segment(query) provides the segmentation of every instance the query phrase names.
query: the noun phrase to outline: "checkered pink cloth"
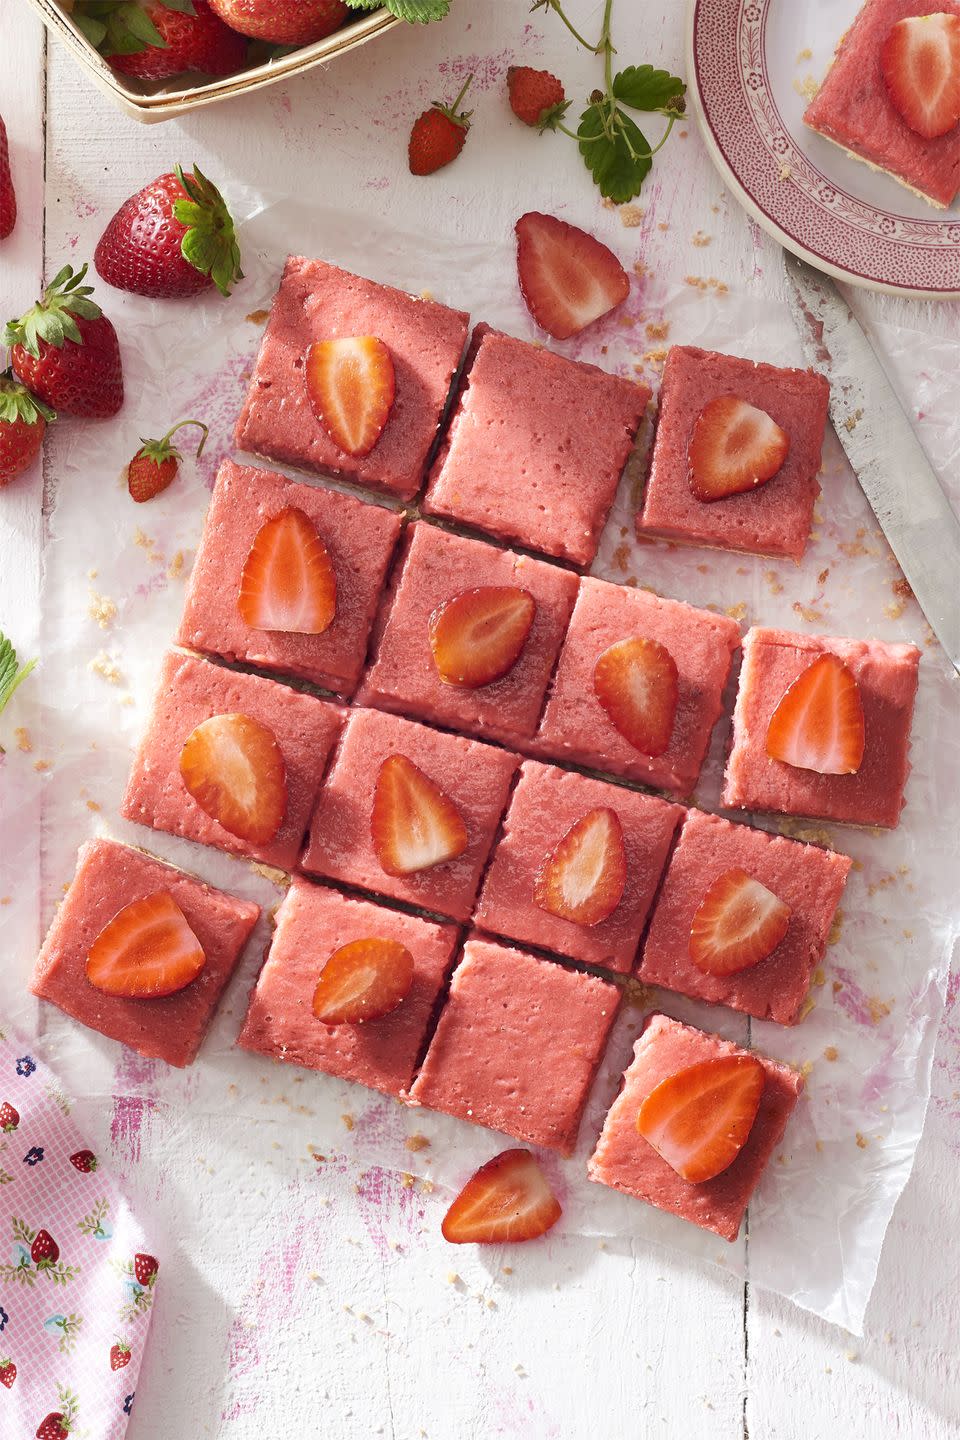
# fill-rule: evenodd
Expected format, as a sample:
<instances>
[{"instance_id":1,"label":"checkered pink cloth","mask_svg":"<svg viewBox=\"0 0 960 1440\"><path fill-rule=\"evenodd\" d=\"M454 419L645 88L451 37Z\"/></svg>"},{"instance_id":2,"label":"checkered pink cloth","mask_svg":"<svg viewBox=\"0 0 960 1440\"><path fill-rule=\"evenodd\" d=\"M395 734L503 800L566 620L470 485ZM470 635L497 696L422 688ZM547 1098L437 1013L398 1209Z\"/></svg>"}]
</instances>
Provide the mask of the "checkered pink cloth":
<instances>
[{"instance_id":1,"label":"checkered pink cloth","mask_svg":"<svg viewBox=\"0 0 960 1440\"><path fill-rule=\"evenodd\" d=\"M21 1044L0 1034L0 1436L15 1440L65 1440L72 1434L92 1440L120 1440L126 1430L152 1311L158 1264L122 1194L84 1143L69 1117L70 1104L52 1073Z\"/></svg>"}]
</instances>

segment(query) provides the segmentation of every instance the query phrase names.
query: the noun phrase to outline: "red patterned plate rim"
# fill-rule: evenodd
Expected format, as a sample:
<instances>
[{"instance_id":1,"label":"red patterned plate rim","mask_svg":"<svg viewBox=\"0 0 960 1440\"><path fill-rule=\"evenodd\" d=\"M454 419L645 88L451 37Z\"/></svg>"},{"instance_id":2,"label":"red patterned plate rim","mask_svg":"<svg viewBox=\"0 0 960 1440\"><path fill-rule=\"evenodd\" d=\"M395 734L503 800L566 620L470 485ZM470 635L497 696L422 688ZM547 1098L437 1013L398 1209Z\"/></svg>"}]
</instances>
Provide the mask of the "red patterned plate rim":
<instances>
[{"instance_id":1,"label":"red patterned plate rim","mask_svg":"<svg viewBox=\"0 0 960 1440\"><path fill-rule=\"evenodd\" d=\"M687 73L700 127L712 160L744 208L783 246L835 278L888 293L941 299L960 298L960 220L955 216L918 218L876 206L850 193L798 146L783 119L769 79L766 43L767 20L773 0L689 0L687 32Z\"/></svg>"}]
</instances>

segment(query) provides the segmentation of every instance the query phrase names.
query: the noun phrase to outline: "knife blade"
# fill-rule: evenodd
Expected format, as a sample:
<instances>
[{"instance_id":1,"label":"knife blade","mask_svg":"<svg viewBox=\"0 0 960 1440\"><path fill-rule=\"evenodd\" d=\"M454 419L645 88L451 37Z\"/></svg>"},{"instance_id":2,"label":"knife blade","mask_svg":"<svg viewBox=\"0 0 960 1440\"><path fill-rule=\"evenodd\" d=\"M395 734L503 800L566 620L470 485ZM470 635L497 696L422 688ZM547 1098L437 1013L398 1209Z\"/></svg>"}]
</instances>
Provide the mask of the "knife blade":
<instances>
[{"instance_id":1,"label":"knife blade","mask_svg":"<svg viewBox=\"0 0 960 1440\"><path fill-rule=\"evenodd\" d=\"M790 307L809 364L827 378L831 385L830 414L839 439L886 538L922 610L956 670L960 673L960 524L868 338L832 280L792 254L783 251Z\"/></svg>"}]
</instances>

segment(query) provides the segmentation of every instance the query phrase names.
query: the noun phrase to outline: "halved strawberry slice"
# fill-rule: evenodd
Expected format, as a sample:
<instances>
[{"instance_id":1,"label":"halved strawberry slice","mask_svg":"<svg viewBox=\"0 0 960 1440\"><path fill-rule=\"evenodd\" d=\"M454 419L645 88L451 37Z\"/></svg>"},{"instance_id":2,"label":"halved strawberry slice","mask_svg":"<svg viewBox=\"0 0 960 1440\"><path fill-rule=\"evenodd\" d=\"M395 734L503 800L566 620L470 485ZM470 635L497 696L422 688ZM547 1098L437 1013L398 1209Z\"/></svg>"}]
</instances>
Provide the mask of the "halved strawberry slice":
<instances>
[{"instance_id":1,"label":"halved strawberry slice","mask_svg":"<svg viewBox=\"0 0 960 1440\"><path fill-rule=\"evenodd\" d=\"M731 1165L746 1142L757 1115L766 1077L761 1063L750 1056L734 1055L719 1057L694 1064L667 1077L651 1091L640 1107L636 1124L638 1131L682 1179L697 1185L716 1177Z\"/></svg>"},{"instance_id":2,"label":"halved strawberry slice","mask_svg":"<svg viewBox=\"0 0 960 1440\"><path fill-rule=\"evenodd\" d=\"M561 1208L542 1170L530 1151L519 1147L502 1152L478 1169L452 1203L442 1222L442 1234L448 1242L456 1244L530 1240L541 1236L553 1226L561 1216Z\"/></svg>"},{"instance_id":3,"label":"halved strawberry slice","mask_svg":"<svg viewBox=\"0 0 960 1440\"><path fill-rule=\"evenodd\" d=\"M383 761L377 781L371 818L372 841L382 868L389 875L402 876L428 869L458 857L466 850L468 842L466 827L457 805L419 767L402 754L392 754Z\"/></svg>"},{"instance_id":4,"label":"halved strawberry slice","mask_svg":"<svg viewBox=\"0 0 960 1440\"><path fill-rule=\"evenodd\" d=\"M927 139L932 139L950 132L960 120L960 16L942 12L907 17L894 24L888 33L880 52L881 69L893 105L914 132Z\"/></svg>"},{"instance_id":5,"label":"halved strawberry slice","mask_svg":"<svg viewBox=\"0 0 960 1440\"><path fill-rule=\"evenodd\" d=\"M390 351L380 339L372 336L330 339L314 343L306 352L305 373L309 397L316 417L336 446L348 455L359 458L369 454L376 444L388 420L395 399L395 373Z\"/></svg>"},{"instance_id":6,"label":"halved strawberry slice","mask_svg":"<svg viewBox=\"0 0 960 1440\"><path fill-rule=\"evenodd\" d=\"M321 972L313 998L313 1014L326 1025L359 1024L381 1018L397 1008L410 992L414 976L414 961L410 952L398 941L382 938L370 937L347 943L333 952Z\"/></svg>"},{"instance_id":7,"label":"halved strawberry slice","mask_svg":"<svg viewBox=\"0 0 960 1440\"><path fill-rule=\"evenodd\" d=\"M760 882L739 867L733 867L718 876L708 888L694 916L689 943L689 954L699 969L709 974L728 975L749 968L771 955L786 935L792 909Z\"/></svg>"},{"instance_id":8,"label":"halved strawberry slice","mask_svg":"<svg viewBox=\"0 0 960 1440\"><path fill-rule=\"evenodd\" d=\"M549 214L529 211L516 222L518 279L522 296L535 322L556 339L565 339L577 333L624 301L629 293L629 278L616 256L592 235Z\"/></svg>"},{"instance_id":9,"label":"halved strawberry slice","mask_svg":"<svg viewBox=\"0 0 960 1440\"><path fill-rule=\"evenodd\" d=\"M534 898L539 907L561 918L586 926L596 925L610 916L620 903L626 882L626 857L621 823L615 811L607 807L600 807L590 811L573 824L543 863L534 884Z\"/></svg>"},{"instance_id":10,"label":"halved strawberry slice","mask_svg":"<svg viewBox=\"0 0 960 1440\"><path fill-rule=\"evenodd\" d=\"M864 714L858 686L853 674L837 655L825 653L812 662L787 689L770 719L766 740L767 755L790 765L824 774L856 774L862 762L865 743Z\"/></svg>"},{"instance_id":11,"label":"halved strawberry slice","mask_svg":"<svg viewBox=\"0 0 960 1440\"><path fill-rule=\"evenodd\" d=\"M536 600L527 590L512 586L491 586L465 590L442 604L432 613L429 623L429 639L436 667L443 682L467 688L478 688L505 676L517 661L527 641L536 613Z\"/></svg>"},{"instance_id":12,"label":"halved strawberry slice","mask_svg":"<svg viewBox=\"0 0 960 1440\"><path fill-rule=\"evenodd\" d=\"M243 713L218 714L202 722L187 738L180 754L180 772L185 786L202 809L230 833L251 843L267 844L277 835L286 813L287 791L284 759L275 735L267 726Z\"/></svg>"},{"instance_id":13,"label":"halved strawberry slice","mask_svg":"<svg viewBox=\"0 0 960 1440\"><path fill-rule=\"evenodd\" d=\"M697 499L707 502L754 489L774 477L784 465L790 446L789 437L768 413L735 395L721 395L710 401L699 414L694 426L688 452L690 486Z\"/></svg>"},{"instance_id":14,"label":"halved strawberry slice","mask_svg":"<svg viewBox=\"0 0 960 1440\"><path fill-rule=\"evenodd\" d=\"M616 642L600 655L594 668L594 686L597 697L616 729L640 752L651 757L659 756L668 748L673 728L679 694L679 679L676 663L666 647L651 638L635 637Z\"/></svg>"},{"instance_id":15,"label":"halved strawberry slice","mask_svg":"<svg viewBox=\"0 0 960 1440\"><path fill-rule=\"evenodd\" d=\"M176 993L194 981L204 967L206 957L200 942L170 892L162 890L124 906L99 933L87 955L86 974L90 984L105 994L135 998L152 998Z\"/></svg>"},{"instance_id":16,"label":"halved strawberry slice","mask_svg":"<svg viewBox=\"0 0 960 1440\"><path fill-rule=\"evenodd\" d=\"M265 522L258 532L243 567L238 602L239 612L245 624L254 629L303 634L321 634L328 629L335 616L337 591L335 572L328 552L314 524L302 510L296 507L287 507Z\"/></svg>"}]
</instances>

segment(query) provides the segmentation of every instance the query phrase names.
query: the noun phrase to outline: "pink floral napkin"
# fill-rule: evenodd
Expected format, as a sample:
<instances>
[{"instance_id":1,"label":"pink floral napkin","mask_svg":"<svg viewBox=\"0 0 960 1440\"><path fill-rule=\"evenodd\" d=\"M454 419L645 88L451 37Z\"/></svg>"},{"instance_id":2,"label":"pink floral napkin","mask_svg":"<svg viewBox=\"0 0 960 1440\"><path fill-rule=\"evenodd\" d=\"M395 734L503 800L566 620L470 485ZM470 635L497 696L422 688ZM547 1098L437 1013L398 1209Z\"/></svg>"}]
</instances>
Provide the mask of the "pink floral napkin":
<instances>
[{"instance_id":1,"label":"pink floral napkin","mask_svg":"<svg viewBox=\"0 0 960 1440\"><path fill-rule=\"evenodd\" d=\"M118 1440L126 1431L151 1315L159 1264L120 1191L69 1119L70 1104L52 1073L21 1043L7 1039L0 1030L0 1437L46 1440Z\"/></svg>"}]
</instances>

